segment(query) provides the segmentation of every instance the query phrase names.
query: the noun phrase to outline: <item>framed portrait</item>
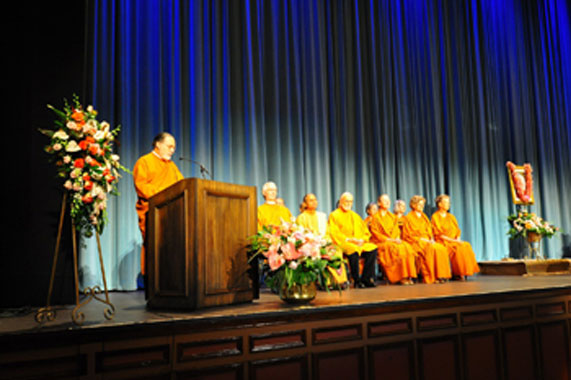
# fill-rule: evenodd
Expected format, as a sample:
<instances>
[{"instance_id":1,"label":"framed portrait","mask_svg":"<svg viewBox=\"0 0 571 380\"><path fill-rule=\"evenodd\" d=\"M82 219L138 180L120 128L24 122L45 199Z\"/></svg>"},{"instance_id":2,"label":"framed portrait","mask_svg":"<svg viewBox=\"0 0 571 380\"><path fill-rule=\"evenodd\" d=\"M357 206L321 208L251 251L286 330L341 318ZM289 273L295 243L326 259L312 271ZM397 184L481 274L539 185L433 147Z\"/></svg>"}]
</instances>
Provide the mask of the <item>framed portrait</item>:
<instances>
[{"instance_id":1,"label":"framed portrait","mask_svg":"<svg viewBox=\"0 0 571 380\"><path fill-rule=\"evenodd\" d=\"M530 205L534 204L533 183L533 178L531 165L527 163L520 166L516 165L509 161L506 163L507 168L512 198L513 203L517 205Z\"/></svg>"}]
</instances>

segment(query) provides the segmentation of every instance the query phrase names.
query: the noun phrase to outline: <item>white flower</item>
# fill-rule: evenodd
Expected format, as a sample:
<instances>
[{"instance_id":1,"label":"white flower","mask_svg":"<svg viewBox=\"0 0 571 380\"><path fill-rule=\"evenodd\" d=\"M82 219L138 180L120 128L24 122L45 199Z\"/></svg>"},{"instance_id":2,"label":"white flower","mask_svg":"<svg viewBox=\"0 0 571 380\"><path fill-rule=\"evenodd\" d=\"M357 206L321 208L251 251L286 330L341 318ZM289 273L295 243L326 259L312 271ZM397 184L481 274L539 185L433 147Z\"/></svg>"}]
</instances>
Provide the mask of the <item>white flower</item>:
<instances>
[{"instance_id":1,"label":"white flower","mask_svg":"<svg viewBox=\"0 0 571 380\"><path fill-rule=\"evenodd\" d=\"M69 180L67 180L64 184L64 188L68 189L66 190L71 190L73 186L71 181Z\"/></svg>"},{"instance_id":2,"label":"white flower","mask_svg":"<svg viewBox=\"0 0 571 380\"><path fill-rule=\"evenodd\" d=\"M81 150L81 149L75 140L71 140L67 145L65 149L68 152L77 152Z\"/></svg>"},{"instance_id":3,"label":"white flower","mask_svg":"<svg viewBox=\"0 0 571 380\"><path fill-rule=\"evenodd\" d=\"M298 266L298 265L297 261L291 261L289 264L289 268L293 270L295 270Z\"/></svg>"},{"instance_id":4,"label":"white flower","mask_svg":"<svg viewBox=\"0 0 571 380\"><path fill-rule=\"evenodd\" d=\"M67 127L68 128L72 130L77 131L81 130L81 128L78 124L73 121L68 121L66 125Z\"/></svg>"},{"instance_id":5,"label":"white flower","mask_svg":"<svg viewBox=\"0 0 571 380\"><path fill-rule=\"evenodd\" d=\"M62 130L59 130L53 134L52 138L56 138L62 140L66 140L70 137L69 136L66 132Z\"/></svg>"},{"instance_id":6,"label":"white flower","mask_svg":"<svg viewBox=\"0 0 571 380\"><path fill-rule=\"evenodd\" d=\"M95 140L99 141L105 139L106 135L106 132L101 130L97 131L93 136Z\"/></svg>"},{"instance_id":7,"label":"white flower","mask_svg":"<svg viewBox=\"0 0 571 380\"><path fill-rule=\"evenodd\" d=\"M114 162L118 162L120 158L120 156L116 154L112 154L111 157L111 158Z\"/></svg>"},{"instance_id":8,"label":"white flower","mask_svg":"<svg viewBox=\"0 0 571 380\"><path fill-rule=\"evenodd\" d=\"M94 135L97 130L97 123L94 119L90 120L83 126L83 132L90 135Z\"/></svg>"},{"instance_id":9,"label":"white flower","mask_svg":"<svg viewBox=\"0 0 571 380\"><path fill-rule=\"evenodd\" d=\"M91 193L92 197L95 198L100 198L101 194L105 194L105 190L100 186L98 185L96 185L92 188ZM103 197L102 199L104 199Z\"/></svg>"},{"instance_id":10,"label":"white flower","mask_svg":"<svg viewBox=\"0 0 571 380\"><path fill-rule=\"evenodd\" d=\"M71 161L71 156L67 155L63 157L63 161L65 164L69 164Z\"/></svg>"},{"instance_id":11,"label":"white flower","mask_svg":"<svg viewBox=\"0 0 571 380\"><path fill-rule=\"evenodd\" d=\"M52 147L54 151L60 151L62 149L62 145L59 143L55 143Z\"/></svg>"}]
</instances>

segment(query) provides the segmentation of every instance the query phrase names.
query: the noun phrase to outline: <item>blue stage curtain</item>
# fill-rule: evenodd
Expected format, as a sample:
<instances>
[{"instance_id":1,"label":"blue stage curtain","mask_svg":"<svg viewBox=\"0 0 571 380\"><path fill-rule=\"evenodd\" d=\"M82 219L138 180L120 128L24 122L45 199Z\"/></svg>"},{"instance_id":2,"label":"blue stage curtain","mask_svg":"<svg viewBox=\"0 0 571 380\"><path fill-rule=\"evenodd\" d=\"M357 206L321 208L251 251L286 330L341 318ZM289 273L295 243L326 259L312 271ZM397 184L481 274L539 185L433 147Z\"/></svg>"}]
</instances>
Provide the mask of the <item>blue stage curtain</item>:
<instances>
[{"instance_id":1,"label":"blue stage curtain","mask_svg":"<svg viewBox=\"0 0 571 380\"><path fill-rule=\"evenodd\" d=\"M185 177L201 176L197 167L177 159L184 156L205 164L215 180L257 186L261 204L261 185L268 180L277 182L280 194L295 215L304 193L315 192L323 212L330 212L342 191L354 193L356 211L363 215L365 205L382 193L408 201L416 193L428 198L427 214L434 210L434 198L441 193L451 194L452 209L463 231L462 237L472 243L479 260L500 259L508 255L507 215L513 212L505 162L511 160L517 164L532 163L536 203L531 209L567 231L571 229L571 74L570 5L564 0L366 0L362 1L280 0L93 0L91 97L102 118L122 127L119 150L123 164L131 169L139 156L150 151L151 138L160 131L170 131L179 142L175 159ZM125 175L120 182L121 194L109 206L109 223L102 237L108 282L111 289L134 289L139 266L140 237L134 207L136 198L131 175ZM81 269L84 283L98 282L99 273L93 241L82 252ZM541 244L547 257L561 257L568 240L557 237Z\"/></svg>"}]
</instances>

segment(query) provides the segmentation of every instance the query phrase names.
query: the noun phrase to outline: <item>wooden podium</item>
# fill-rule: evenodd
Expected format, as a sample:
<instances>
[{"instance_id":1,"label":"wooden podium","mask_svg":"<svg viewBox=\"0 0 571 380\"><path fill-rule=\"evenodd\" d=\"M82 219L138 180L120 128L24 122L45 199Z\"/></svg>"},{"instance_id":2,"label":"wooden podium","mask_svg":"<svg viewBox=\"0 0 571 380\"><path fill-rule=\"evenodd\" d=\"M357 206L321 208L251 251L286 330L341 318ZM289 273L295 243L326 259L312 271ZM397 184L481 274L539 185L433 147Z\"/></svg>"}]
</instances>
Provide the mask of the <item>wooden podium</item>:
<instances>
[{"instance_id":1,"label":"wooden podium","mask_svg":"<svg viewBox=\"0 0 571 380\"><path fill-rule=\"evenodd\" d=\"M248 302L253 299L253 285L247 273L249 266L247 262L247 237L257 233L257 204L255 187L230 184L195 178L188 178L180 181L152 197L149 202L146 256L147 274L147 304L149 308L160 308L193 310L206 307Z\"/></svg>"}]
</instances>

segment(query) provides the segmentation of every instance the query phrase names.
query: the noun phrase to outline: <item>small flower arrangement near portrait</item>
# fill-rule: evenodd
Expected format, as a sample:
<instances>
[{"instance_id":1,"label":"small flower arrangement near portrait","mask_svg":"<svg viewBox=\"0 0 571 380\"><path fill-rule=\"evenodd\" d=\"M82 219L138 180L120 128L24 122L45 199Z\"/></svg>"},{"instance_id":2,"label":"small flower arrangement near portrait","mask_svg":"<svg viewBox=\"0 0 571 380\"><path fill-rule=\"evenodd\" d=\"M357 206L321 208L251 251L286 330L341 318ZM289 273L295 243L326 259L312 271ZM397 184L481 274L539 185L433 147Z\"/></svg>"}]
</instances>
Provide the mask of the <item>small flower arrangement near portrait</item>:
<instances>
[{"instance_id":1,"label":"small flower arrangement near portrait","mask_svg":"<svg viewBox=\"0 0 571 380\"><path fill-rule=\"evenodd\" d=\"M560 229L547 221L546 221L534 213L530 213L525 210L524 210L508 216L507 219L510 225L508 233L511 239L521 236L527 239L533 234L550 238Z\"/></svg>"}]
</instances>

